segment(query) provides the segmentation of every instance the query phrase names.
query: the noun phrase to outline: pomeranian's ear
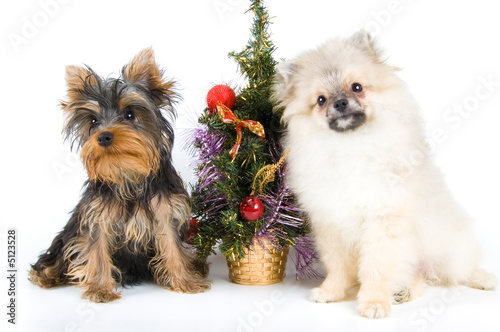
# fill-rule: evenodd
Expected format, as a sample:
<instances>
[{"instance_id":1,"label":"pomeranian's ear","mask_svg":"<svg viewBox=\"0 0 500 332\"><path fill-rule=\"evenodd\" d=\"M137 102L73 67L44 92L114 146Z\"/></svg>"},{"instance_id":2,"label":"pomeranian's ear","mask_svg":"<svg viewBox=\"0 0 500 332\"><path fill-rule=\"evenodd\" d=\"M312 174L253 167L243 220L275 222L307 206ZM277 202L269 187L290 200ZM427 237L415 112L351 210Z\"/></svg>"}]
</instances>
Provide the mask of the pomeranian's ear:
<instances>
[{"instance_id":1,"label":"pomeranian's ear","mask_svg":"<svg viewBox=\"0 0 500 332\"><path fill-rule=\"evenodd\" d=\"M277 82L285 85L285 87L290 85L290 83L297 70L297 65L294 63L290 61L283 61L278 64L276 68L277 72L276 78Z\"/></svg>"},{"instance_id":2,"label":"pomeranian's ear","mask_svg":"<svg viewBox=\"0 0 500 332\"><path fill-rule=\"evenodd\" d=\"M381 52L378 48L374 39L368 32L364 30L360 30L352 35L349 39L349 42L356 47L377 59L378 61L383 62L381 59Z\"/></svg>"},{"instance_id":3,"label":"pomeranian's ear","mask_svg":"<svg viewBox=\"0 0 500 332\"><path fill-rule=\"evenodd\" d=\"M271 100L277 107L274 109L277 110L281 107L285 107L291 100L291 96L293 95L294 87L293 79L297 72L297 66L294 62L290 61L281 61L276 67L276 73L275 75L272 90L273 88L273 93L271 96Z\"/></svg>"}]
</instances>

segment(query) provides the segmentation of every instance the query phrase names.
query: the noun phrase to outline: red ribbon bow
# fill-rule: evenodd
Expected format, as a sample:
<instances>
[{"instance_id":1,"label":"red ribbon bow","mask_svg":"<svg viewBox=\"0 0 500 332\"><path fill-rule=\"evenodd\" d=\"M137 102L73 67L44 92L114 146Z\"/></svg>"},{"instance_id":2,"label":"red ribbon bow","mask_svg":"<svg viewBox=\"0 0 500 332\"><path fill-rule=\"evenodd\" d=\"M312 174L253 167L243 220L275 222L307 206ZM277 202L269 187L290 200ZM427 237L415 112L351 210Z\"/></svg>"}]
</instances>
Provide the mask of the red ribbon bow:
<instances>
[{"instance_id":1,"label":"red ribbon bow","mask_svg":"<svg viewBox=\"0 0 500 332\"><path fill-rule=\"evenodd\" d=\"M237 141L231 150L230 154L233 159L236 155L241 144L242 136L242 128L247 128L259 137L265 138L265 134L263 126L259 122L251 120L240 120L229 108L219 101L216 105L217 110L219 118L225 123L234 123L236 128L237 136Z\"/></svg>"}]
</instances>

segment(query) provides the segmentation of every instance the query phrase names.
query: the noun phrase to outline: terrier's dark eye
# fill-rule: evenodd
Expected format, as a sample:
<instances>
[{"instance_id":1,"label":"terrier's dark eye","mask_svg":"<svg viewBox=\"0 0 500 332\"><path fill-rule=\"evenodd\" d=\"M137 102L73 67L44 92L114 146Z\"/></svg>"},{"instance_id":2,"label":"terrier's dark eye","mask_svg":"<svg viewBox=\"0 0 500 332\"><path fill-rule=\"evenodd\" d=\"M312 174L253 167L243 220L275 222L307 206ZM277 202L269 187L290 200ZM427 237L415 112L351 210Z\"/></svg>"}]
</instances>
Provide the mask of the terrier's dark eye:
<instances>
[{"instance_id":1,"label":"terrier's dark eye","mask_svg":"<svg viewBox=\"0 0 500 332\"><path fill-rule=\"evenodd\" d=\"M126 110L125 113L125 120L129 121L133 121L135 118L135 114L130 110Z\"/></svg>"},{"instance_id":2,"label":"terrier's dark eye","mask_svg":"<svg viewBox=\"0 0 500 332\"><path fill-rule=\"evenodd\" d=\"M351 87L351 89L354 93L358 93L362 92L363 88L361 84L357 83L353 83Z\"/></svg>"},{"instance_id":3,"label":"terrier's dark eye","mask_svg":"<svg viewBox=\"0 0 500 332\"><path fill-rule=\"evenodd\" d=\"M96 118L92 118L91 123L91 127L94 128L98 126L99 124L97 119Z\"/></svg>"},{"instance_id":4,"label":"terrier's dark eye","mask_svg":"<svg viewBox=\"0 0 500 332\"><path fill-rule=\"evenodd\" d=\"M324 96L322 95L318 97L317 102L318 106L324 106L326 104L327 100L328 99Z\"/></svg>"}]
</instances>

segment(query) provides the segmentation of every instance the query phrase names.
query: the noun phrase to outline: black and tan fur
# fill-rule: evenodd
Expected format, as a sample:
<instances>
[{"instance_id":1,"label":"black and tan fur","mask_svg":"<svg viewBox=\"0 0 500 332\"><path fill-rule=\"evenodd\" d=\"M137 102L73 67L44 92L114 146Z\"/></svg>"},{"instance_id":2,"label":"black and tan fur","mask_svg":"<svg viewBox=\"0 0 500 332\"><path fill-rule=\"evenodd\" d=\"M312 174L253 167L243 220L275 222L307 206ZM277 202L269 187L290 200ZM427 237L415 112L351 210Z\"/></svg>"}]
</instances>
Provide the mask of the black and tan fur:
<instances>
[{"instance_id":1,"label":"black and tan fur","mask_svg":"<svg viewBox=\"0 0 500 332\"><path fill-rule=\"evenodd\" d=\"M84 187L84 192L69 221L47 250L32 267L29 276L32 282L45 288L66 284L76 284L83 288L83 297L95 302L107 302L120 298L120 293L116 289L119 284L136 284L144 280L151 280L164 287L186 293L197 293L207 290L211 283L203 279L209 271L206 263L196 258L190 249L182 240L181 235L189 228L190 200L182 181L172 165L171 152L174 136L172 127L162 112L175 116L172 104L177 96L173 90L174 82L164 79L163 72L157 67L152 49L145 49L123 68L120 79L105 79L98 76L92 69L73 66L66 67L66 77L68 88L67 99L61 103L66 118L64 132L74 147L78 148L89 177Z\"/></svg>"}]
</instances>

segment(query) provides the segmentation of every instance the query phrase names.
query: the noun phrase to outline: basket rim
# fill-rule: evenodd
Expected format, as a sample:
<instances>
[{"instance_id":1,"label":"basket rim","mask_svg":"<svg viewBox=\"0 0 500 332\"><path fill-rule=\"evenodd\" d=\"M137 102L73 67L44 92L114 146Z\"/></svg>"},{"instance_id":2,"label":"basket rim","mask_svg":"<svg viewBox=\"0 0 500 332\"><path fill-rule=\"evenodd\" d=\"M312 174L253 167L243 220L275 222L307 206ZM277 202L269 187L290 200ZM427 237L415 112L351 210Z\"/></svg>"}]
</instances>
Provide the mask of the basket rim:
<instances>
[{"instance_id":1,"label":"basket rim","mask_svg":"<svg viewBox=\"0 0 500 332\"><path fill-rule=\"evenodd\" d=\"M248 248L244 249L245 253L245 257L241 258L237 257L233 260L226 258L229 274L229 278L231 282L242 285L269 285L281 282L286 276L285 272L289 249L289 245L283 246L280 251L276 246L268 242L264 248L259 244L252 249ZM254 240L253 245L257 243Z\"/></svg>"}]
</instances>

